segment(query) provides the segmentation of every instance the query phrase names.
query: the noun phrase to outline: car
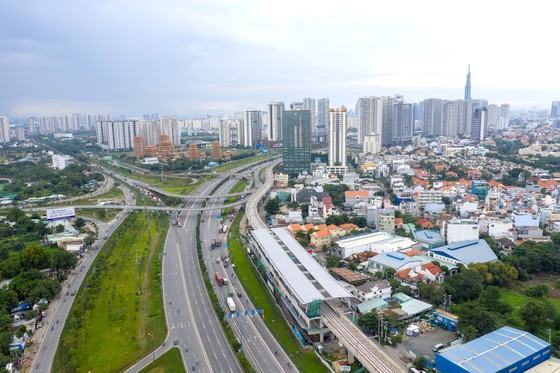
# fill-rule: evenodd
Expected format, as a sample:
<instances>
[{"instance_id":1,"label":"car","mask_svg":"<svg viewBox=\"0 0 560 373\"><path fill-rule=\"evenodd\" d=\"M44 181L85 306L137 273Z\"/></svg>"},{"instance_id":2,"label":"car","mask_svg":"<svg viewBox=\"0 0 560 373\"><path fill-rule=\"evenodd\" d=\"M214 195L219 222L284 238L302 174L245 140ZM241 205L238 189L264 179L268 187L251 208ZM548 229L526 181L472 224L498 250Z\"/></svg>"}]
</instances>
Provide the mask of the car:
<instances>
[{"instance_id":1,"label":"car","mask_svg":"<svg viewBox=\"0 0 560 373\"><path fill-rule=\"evenodd\" d=\"M435 345L434 345L432 349L433 349L434 352L438 352L439 351L445 347L444 344L440 343Z\"/></svg>"}]
</instances>

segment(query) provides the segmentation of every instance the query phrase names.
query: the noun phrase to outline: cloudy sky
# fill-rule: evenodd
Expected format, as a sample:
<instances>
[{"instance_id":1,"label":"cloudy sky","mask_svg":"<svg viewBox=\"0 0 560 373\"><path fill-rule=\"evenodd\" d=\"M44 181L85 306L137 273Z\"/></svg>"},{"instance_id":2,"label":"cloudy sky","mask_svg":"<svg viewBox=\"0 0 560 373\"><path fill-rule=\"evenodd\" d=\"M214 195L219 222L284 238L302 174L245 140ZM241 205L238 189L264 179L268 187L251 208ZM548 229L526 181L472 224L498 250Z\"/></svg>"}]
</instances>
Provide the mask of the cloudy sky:
<instances>
[{"instance_id":1,"label":"cloudy sky","mask_svg":"<svg viewBox=\"0 0 560 373\"><path fill-rule=\"evenodd\" d=\"M402 93L409 102L429 97L462 98L467 64L471 64L473 72L473 96L498 103L509 102L514 109L547 108L553 99L560 99L560 58L558 22L560 5L557 1L475 0L458 2L425 0L398 1L264 0L94 0L0 0L0 114L15 116L77 112L98 112L134 115L157 112L185 116L236 111L246 108L263 108L270 100L295 101L305 97L329 97L332 104L353 106L358 96Z\"/></svg>"}]
</instances>

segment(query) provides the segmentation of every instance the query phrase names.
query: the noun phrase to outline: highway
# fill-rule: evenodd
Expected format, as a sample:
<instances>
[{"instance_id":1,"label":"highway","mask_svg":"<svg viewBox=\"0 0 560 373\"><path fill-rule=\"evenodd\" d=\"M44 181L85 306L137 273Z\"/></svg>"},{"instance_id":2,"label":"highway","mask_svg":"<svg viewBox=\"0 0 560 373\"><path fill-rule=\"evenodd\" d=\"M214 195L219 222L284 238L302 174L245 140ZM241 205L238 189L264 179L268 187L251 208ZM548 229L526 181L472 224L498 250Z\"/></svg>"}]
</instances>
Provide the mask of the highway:
<instances>
[{"instance_id":1,"label":"highway","mask_svg":"<svg viewBox=\"0 0 560 373\"><path fill-rule=\"evenodd\" d=\"M140 370L168 349L174 345L180 348L182 357L188 371L217 372L229 372L234 373L243 371L229 345L219 320L214 312L203 281L203 275L200 269L196 248L196 227L198 212L190 209L183 213L184 222L181 227L177 226L171 226L166 239L162 272L165 309L168 332L165 344L130 368L128 372L136 372ZM223 179L214 179L202 185L193 193L197 194L208 194ZM190 202L190 207L200 202Z\"/></svg>"},{"instance_id":2,"label":"highway","mask_svg":"<svg viewBox=\"0 0 560 373\"><path fill-rule=\"evenodd\" d=\"M114 209L135 210L158 211L174 211L178 212L183 211L190 211L197 212L201 211L220 210L227 207L237 207L245 204L246 200L242 200L226 205L215 205L203 207L195 203L188 207L177 207L159 206L147 205L143 206L135 205L115 205L111 204L103 205L83 205L63 204L55 206L49 206L49 205L38 207L30 207L22 208L22 210L31 211L46 211L44 210L65 207L73 207L77 209L81 208L94 209Z\"/></svg>"},{"instance_id":3,"label":"highway","mask_svg":"<svg viewBox=\"0 0 560 373\"><path fill-rule=\"evenodd\" d=\"M256 189L247 190L239 193L227 193L207 195L199 195L192 193L187 195L174 193L170 192L158 187L153 186L145 182L129 177L122 175L117 175L114 171L100 166L103 170L103 171L120 178L131 185L147 189L156 193L170 197L179 198L188 201L216 199L220 199L230 197L249 195L250 194L257 191ZM245 170L253 165L246 165L241 167L239 171L233 170L225 175L231 177L240 178L248 176L252 173L252 170L247 171ZM257 162L264 164L271 162L275 164L279 162L279 160L274 159L265 161ZM213 174L213 176L224 177L223 175Z\"/></svg>"},{"instance_id":4,"label":"highway","mask_svg":"<svg viewBox=\"0 0 560 373\"><path fill-rule=\"evenodd\" d=\"M47 313L47 321L42 330L40 329L35 337L40 336L35 342L36 354L32 361L31 372L45 372L50 371L63 328L75 297L70 294L77 292L96 257L105 242L119 226L128 214L129 209L124 209L108 224L99 226L98 239L93 245L93 249L84 254L83 258L79 261L76 267L69 276L68 280L63 283L60 294L49 306ZM135 203L134 194L127 188L122 187L128 203Z\"/></svg>"},{"instance_id":5,"label":"highway","mask_svg":"<svg viewBox=\"0 0 560 373\"><path fill-rule=\"evenodd\" d=\"M230 323L236 335L242 342L243 350L257 372L293 372L297 371L287 355L269 330L260 316L243 316L239 318L233 317ZM245 309L251 312L255 307L250 301L245 291L235 276L232 266L225 267L222 258L227 255L227 234L221 233L220 215L206 210L203 214L204 224L201 225L201 237L203 250L210 273L218 272L231 281L227 286L214 286L223 307L227 312L226 297L231 296L236 305L236 309L244 314ZM234 186L237 180L230 180L221 186L217 193L226 192ZM224 242L221 248L211 249L211 242L217 238ZM218 205L220 201L209 202ZM229 226L232 221L225 221ZM257 182L258 177L254 177Z\"/></svg>"}]
</instances>

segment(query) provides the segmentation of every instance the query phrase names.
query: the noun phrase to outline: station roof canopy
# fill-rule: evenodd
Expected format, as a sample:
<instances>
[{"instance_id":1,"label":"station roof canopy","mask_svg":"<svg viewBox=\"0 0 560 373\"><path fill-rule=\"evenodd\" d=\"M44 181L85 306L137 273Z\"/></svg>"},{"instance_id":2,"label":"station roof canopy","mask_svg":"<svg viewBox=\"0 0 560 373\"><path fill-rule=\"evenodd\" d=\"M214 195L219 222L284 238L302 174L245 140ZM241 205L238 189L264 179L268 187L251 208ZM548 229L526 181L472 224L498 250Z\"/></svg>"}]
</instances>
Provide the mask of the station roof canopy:
<instances>
[{"instance_id":1,"label":"station roof canopy","mask_svg":"<svg viewBox=\"0 0 560 373\"><path fill-rule=\"evenodd\" d=\"M294 239L286 229L282 228L277 228L273 229L258 229L253 231L253 235L261 247L263 251L285 284L301 304L308 304L316 300L323 300L333 298L350 298L353 296L347 291Z\"/></svg>"}]
</instances>

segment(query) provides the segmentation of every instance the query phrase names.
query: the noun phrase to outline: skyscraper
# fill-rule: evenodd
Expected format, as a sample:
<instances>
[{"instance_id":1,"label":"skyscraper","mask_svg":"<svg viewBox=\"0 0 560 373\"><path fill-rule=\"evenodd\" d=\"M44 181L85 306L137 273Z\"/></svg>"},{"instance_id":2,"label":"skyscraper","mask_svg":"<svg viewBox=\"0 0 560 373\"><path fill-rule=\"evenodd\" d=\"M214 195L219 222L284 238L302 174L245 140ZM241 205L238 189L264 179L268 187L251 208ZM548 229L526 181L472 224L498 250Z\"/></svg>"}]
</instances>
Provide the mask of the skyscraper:
<instances>
[{"instance_id":1,"label":"skyscraper","mask_svg":"<svg viewBox=\"0 0 560 373\"><path fill-rule=\"evenodd\" d=\"M8 118L4 116L0 116L0 142L9 142L10 140L10 122Z\"/></svg>"},{"instance_id":2,"label":"skyscraper","mask_svg":"<svg viewBox=\"0 0 560 373\"><path fill-rule=\"evenodd\" d=\"M364 137L373 134L382 134L383 112L383 97L362 97L358 99L356 106L356 111L358 118L358 143L363 143Z\"/></svg>"},{"instance_id":3,"label":"skyscraper","mask_svg":"<svg viewBox=\"0 0 560 373\"><path fill-rule=\"evenodd\" d=\"M327 130L329 122L329 98L322 98L317 101L317 136L316 143L323 143L327 142Z\"/></svg>"},{"instance_id":4,"label":"skyscraper","mask_svg":"<svg viewBox=\"0 0 560 373\"><path fill-rule=\"evenodd\" d=\"M268 141L282 141L282 117L284 109L284 102L273 102L268 104Z\"/></svg>"},{"instance_id":5,"label":"skyscraper","mask_svg":"<svg viewBox=\"0 0 560 373\"><path fill-rule=\"evenodd\" d=\"M551 117L554 118L560 118L560 101L553 101L551 107Z\"/></svg>"},{"instance_id":6,"label":"skyscraper","mask_svg":"<svg viewBox=\"0 0 560 373\"><path fill-rule=\"evenodd\" d=\"M304 98L303 101L303 105L305 110L310 110L311 114L311 136L312 142L316 143L317 141L317 117L316 113L317 109L316 104L316 100L313 98Z\"/></svg>"},{"instance_id":7,"label":"skyscraper","mask_svg":"<svg viewBox=\"0 0 560 373\"><path fill-rule=\"evenodd\" d=\"M139 135L138 120L123 120L119 121L97 121L97 144L102 148L110 150L133 150L133 138Z\"/></svg>"},{"instance_id":8,"label":"skyscraper","mask_svg":"<svg viewBox=\"0 0 560 373\"><path fill-rule=\"evenodd\" d=\"M472 126L471 139L478 141L482 141L485 139L487 132L487 127L488 113L486 107L479 107L474 109L472 119Z\"/></svg>"},{"instance_id":9,"label":"skyscraper","mask_svg":"<svg viewBox=\"0 0 560 373\"><path fill-rule=\"evenodd\" d=\"M394 97L382 97L383 103L382 116L381 139L381 144L384 146L391 146L393 143L393 125L394 127L393 118L393 106L395 103L399 103L403 102L403 97L399 95L395 95Z\"/></svg>"},{"instance_id":10,"label":"skyscraper","mask_svg":"<svg viewBox=\"0 0 560 373\"><path fill-rule=\"evenodd\" d=\"M328 155L329 167L346 167L346 141L347 119L347 110L343 105L339 108L335 109L330 109L329 114L329 124L328 148L329 150Z\"/></svg>"},{"instance_id":11,"label":"skyscraper","mask_svg":"<svg viewBox=\"0 0 560 373\"><path fill-rule=\"evenodd\" d=\"M468 72L467 74L465 87L464 98L465 101L469 101L472 99L471 94L471 76L470 65L468 65Z\"/></svg>"},{"instance_id":12,"label":"skyscraper","mask_svg":"<svg viewBox=\"0 0 560 373\"><path fill-rule=\"evenodd\" d=\"M423 108L423 132L425 136L438 136L442 135L443 119L443 112L444 100L436 98L430 98L432 99L427 99L422 102Z\"/></svg>"},{"instance_id":13,"label":"skyscraper","mask_svg":"<svg viewBox=\"0 0 560 373\"><path fill-rule=\"evenodd\" d=\"M283 168L284 172L290 175L298 174L303 171L310 171L311 155L311 110L285 110L282 121L283 127Z\"/></svg>"},{"instance_id":14,"label":"skyscraper","mask_svg":"<svg viewBox=\"0 0 560 373\"><path fill-rule=\"evenodd\" d=\"M257 110L249 110L245 111L244 120L240 137L240 145L245 147L249 147L256 148L259 143L260 145L262 138L262 123L261 112Z\"/></svg>"},{"instance_id":15,"label":"skyscraper","mask_svg":"<svg viewBox=\"0 0 560 373\"><path fill-rule=\"evenodd\" d=\"M500 115L499 107L495 104L490 104L487 109L488 119L487 121L488 129L497 129Z\"/></svg>"},{"instance_id":16,"label":"skyscraper","mask_svg":"<svg viewBox=\"0 0 560 373\"><path fill-rule=\"evenodd\" d=\"M392 132L392 145L406 145L411 143L412 139L414 124L414 111L413 104L400 101L393 104L393 113L392 117L393 121Z\"/></svg>"},{"instance_id":17,"label":"skyscraper","mask_svg":"<svg viewBox=\"0 0 560 373\"><path fill-rule=\"evenodd\" d=\"M500 107L500 114L498 126L498 129L502 130L507 128L509 126L510 110L510 105L508 104L502 104Z\"/></svg>"}]
</instances>

